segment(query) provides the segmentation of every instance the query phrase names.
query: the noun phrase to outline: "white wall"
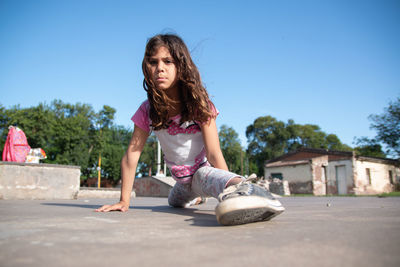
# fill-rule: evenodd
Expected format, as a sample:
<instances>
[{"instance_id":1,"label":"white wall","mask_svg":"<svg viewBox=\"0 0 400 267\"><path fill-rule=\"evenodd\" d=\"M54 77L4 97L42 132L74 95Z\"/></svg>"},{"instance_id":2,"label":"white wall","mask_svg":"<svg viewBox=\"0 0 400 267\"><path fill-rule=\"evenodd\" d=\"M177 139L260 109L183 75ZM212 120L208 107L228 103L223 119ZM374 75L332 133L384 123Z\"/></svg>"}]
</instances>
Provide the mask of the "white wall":
<instances>
[{"instance_id":1,"label":"white wall","mask_svg":"<svg viewBox=\"0 0 400 267\"><path fill-rule=\"evenodd\" d=\"M316 157L312 159L312 163L311 167L312 169L313 183L313 194L316 195L326 195L326 174L327 176L326 170L326 166L328 166L328 157L329 156L325 155L324 156Z\"/></svg>"},{"instance_id":2,"label":"white wall","mask_svg":"<svg viewBox=\"0 0 400 267\"><path fill-rule=\"evenodd\" d=\"M356 185L358 193L380 193L389 192L393 191L393 187L390 182L389 177L389 170L393 171L392 172L394 182L395 182L396 177L400 175L399 168L394 167L394 166L381 163L365 161L358 160L356 163L356 168L357 174ZM366 170L368 168L370 169L370 173L371 183L369 181Z\"/></svg>"},{"instance_id":3,"label":"white wall","mask_svg":"<svg viewBox=\"0 0 400 267\"><path fill-rule=\"evenodd\" d=\"M287 181L292 185L313 182L314 194L321 195L325 193L332 194L375 194L379 193L390 192L394 190L395 186L390 183L389 176L389 170L392 171L393 182L398 185L400 182L400 168L388 164L366 161L356 160L355 158L344 160L329 161L327 165L324 157L314 159L313 165L326 166L326 175L327 185L322 181L317 181L313 180L313 175L312 164L306 161L302 164L279 166L265 167L265 177L268 178L273 173L282 173L283 180ZM337 167L344 168L344 183L342 187L338 189L337 172ZM371 178L371 183L370 185L366 175L366 168L370 168ZM329 190L327 193L325 189Z\"/></svg>"},{"instance_id":4,"label":"white wall","mask_svg":"<svg viewBox=\"0 0 400 267\"><path fill-rule=\"evenodd\" d=\"M329 161L329 163L327 167L327 173L328 185L332 186L333 187L338 186L337 180L336 177L336 167L339 166L343 166L345 167L345 171L346 181L347 190L346 194L353 193L348 191L354 187L354 183L352 162L351 158L347 160Z\"/></svg>"},{"instance_id":5,"label":"white wall","mask_svg":"<svg viewBox=\"0 0 400 267\"><path fill-rule=\"evenodd\" d=\"M304 163L304 164L285 166L271 167L265 168L265 178L269 178L270 177L272 173L282 173L283 177L283 180L287 180L289 182L308 182L312 181L312 175L310 166L308 163Z\"/></svg>"}]
</instances>

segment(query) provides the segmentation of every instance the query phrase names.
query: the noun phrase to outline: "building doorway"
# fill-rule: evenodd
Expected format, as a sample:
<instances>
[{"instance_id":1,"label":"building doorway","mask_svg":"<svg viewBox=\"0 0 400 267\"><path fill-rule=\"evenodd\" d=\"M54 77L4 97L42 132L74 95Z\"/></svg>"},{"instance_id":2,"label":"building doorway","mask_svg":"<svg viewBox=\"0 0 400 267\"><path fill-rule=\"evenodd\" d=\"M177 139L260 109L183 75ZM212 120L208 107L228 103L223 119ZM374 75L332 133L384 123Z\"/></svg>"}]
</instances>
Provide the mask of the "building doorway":
<instances>
[{"instance_id":1,"label":"building doorway","mask_svg":"<svg viewBox=\"0 0 400 267\"><path fill-rule=\"evenodd\" d=\"M339 195L344 195L348 193L347 191L347 187L346 170L346 166L344 165L340 165L342 166L335 166L336 177L338 192Z\"/></svg>"}]
</instances>

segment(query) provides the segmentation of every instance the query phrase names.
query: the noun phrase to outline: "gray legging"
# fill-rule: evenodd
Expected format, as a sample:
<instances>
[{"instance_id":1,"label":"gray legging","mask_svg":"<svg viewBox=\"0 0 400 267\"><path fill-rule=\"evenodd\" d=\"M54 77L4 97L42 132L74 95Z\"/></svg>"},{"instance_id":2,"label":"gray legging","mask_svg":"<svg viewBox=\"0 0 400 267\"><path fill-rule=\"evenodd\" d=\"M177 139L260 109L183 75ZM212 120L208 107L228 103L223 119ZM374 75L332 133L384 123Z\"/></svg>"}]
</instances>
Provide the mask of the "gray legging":
<instances>
[{"instance_id":1,"label":"gray legging","mask_svg":"<svg viewBox=\"0 0 400 267\"><path fill-rule=\"evenodd\" d=\"M231 172L207 166L204 166L197 170L193 176L191 182L183 184L177 182L171 191L168 198L169 205L175 207L184 207L192 200L199 196L204 197L212 197L217 198L220 193L222 193L231 178L239 177L243 179L245 178Z\"/></svg>"}]
</instances>

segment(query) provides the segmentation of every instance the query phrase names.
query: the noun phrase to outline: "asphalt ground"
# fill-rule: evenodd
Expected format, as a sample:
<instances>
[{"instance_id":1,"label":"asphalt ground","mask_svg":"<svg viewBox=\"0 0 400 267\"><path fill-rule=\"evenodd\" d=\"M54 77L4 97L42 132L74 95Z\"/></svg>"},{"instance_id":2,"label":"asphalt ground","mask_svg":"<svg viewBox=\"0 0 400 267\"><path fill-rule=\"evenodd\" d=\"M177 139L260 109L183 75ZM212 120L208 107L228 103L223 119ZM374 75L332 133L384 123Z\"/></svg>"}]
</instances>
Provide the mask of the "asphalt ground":
<instances>
[{"instance_id":1,"label":"asphalt ground","mask_svg":"<svg viewBox=\"0 0 400 267\"><path fill-rule=\"evenodd\" d=\"M215 218L214 209L217 200L211 199L205 204L186 209L176 209L168 207L166 198L152 198L138 197L132 199L131 208L128 212L95 213L94 209L104 204L112 204L116 199L89 199L42 201L38 200L0 200L0 266L185 266L396 266L400 266L400 198L356 197L285 197L280 199L286 208L285 212L270 221L237 226L219 226Z\"/></svg>"}]
</instances>

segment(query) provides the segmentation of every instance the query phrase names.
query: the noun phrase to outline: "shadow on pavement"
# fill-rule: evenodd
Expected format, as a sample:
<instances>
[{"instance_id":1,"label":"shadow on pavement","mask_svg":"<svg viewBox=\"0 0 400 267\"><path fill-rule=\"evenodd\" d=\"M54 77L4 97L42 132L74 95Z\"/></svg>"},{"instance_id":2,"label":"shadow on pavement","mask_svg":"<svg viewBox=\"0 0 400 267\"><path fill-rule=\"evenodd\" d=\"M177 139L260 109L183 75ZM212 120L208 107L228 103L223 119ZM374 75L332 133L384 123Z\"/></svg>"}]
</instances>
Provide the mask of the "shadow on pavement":
<instances>
[{"instance_id":1,"label":"shadow on pavement","mask_svg":"<svg viewBox=\"0 0 400 267\"><path fill-rule=\"evenodd\" d=\"M188 222L193 222L190 224L194 226L213 227L220 226L218 223L214 214L210 214L208 210L200 210L192 207L190 208L174 208L167 205L160 206L134 206L133 209L142 209L151 210L154 212L167 213L185 216L191 216L192 218L184 220Z\"/></svg>"},{"instance_id":2,"label":"shadow on pavement","mask_svg":"<svg viewBox=\"0 0 400 267\"><path fill-rule=\"evenodd\" d=\"M101 207L103 205L97 205L79 204L61 203L41 203L41 205L51 206L68 207L83 208L92 209L94 210ZM129 207L132 208L134 207Z\"/></svg>"},{"instance_id":3,"label":"shadow on pavement","mask_svg":"<svg viewBox=\"0 0 400 267\"><path fill-rule=\"evenodd\" d=\"M152 212L165 213L186 216L190 216L193 218L186 219L184 220L188 222L192 222L192 226L213 227L220 226L218 223L214 214L210 214L208 210L201 210L193 208L174 208L167 205L162 205L160 206L129 206L130 210L151 210ZM52 206L65 207L80 208L84 208L94 210L101 207L102 205L79 204L63 203L41 203L41 205Z\"/></svg>"}]
</instances>

